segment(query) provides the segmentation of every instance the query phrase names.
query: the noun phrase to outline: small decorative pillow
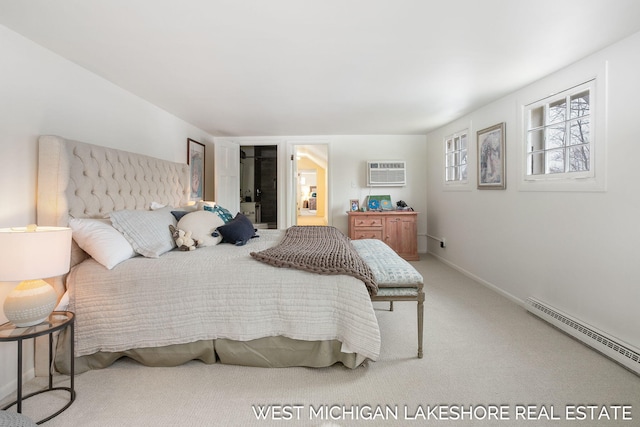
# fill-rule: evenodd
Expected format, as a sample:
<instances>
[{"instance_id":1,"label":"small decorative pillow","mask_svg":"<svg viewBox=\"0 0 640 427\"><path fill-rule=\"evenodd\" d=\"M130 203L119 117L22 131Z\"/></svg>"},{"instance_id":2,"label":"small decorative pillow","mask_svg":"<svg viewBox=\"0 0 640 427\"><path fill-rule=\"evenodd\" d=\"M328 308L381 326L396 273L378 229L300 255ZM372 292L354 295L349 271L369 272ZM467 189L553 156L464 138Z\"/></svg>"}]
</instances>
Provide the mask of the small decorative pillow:
<instances>
[{"instance_id":1,"label":"small decorative pillow","mask_svg":"<svg viewBox=\"0 0 640 427\"><path fill-rule=\"evenodd\" d=\"M175 248L175 242L167 225L176 225L176 221L174 217L171 213L172 208L166 207L154 211L138 210L128 210L114 211L109 214L113 227L120 231L129 242L136 252L146 257L153 258L157 258L162 254Z\"/></svg>"},{"instance_id":2,"label":"small decorative pillow","mask_svg":"<svg viewBox=\"0 0 640 427\"><path fill-rule=\"evenodd\" d=\"M68 224L72 230L72 235L77 244L93 258L108 269L111 269L121 262L137 255L131 245L120 232L115 229L107 219L71 218Z\"/></svg>"},{"instance_id":3,"label":"small decorative pillow","mask_svg":"<svg viewBox=\"0 0 640 427\"><path fill-rule=\"evenodd\" d=\"M181 218L187 214L191 212L188 211L179 210L177 211L171 211L171 213L175 218L179 222Z\"/></svg>"},{"instance_id":4,"label":"small decorative pillow","mask_svg":"<svg viewBox=\"0 0 640 427\"><path fill-rule=\"evenodd\" d=\"M218 215L224 222L225 223L229 223L234 218L232 214L226 209L218 205L213 206L213 207L206 205L204 205L204 210L207 211L212 212Z\"/></svg>"},{"instance_id":5,"label":"small decorative pillow","mask_svg":"<svg viewBox=\"0 0 640 427\"><path fill-rule=\"evenodd\" d=\"M258 237L255 232L256 230L250 220L245 215L238 213L231 221L224 225L218 227L216 230L222 237L222 241L226 243L231 243L240 246L246 244L248 240L254 237Z\"/></svg>"},{"instance_id":6,"label":"small decorative pillow","mask_svg":"<svg viewBox=\"0 0 640 427\"><path fill-rule=\"evenodd\" d=\"M223 239L218 236L215 237L211 235L219 226L224 225L224 221L217 215L205 210L201 210L199 211L191 212L183 216L178 222L177 228L191 233L192 238L200 242L199 246L215 246Z\"/></svg>"}]
</instances>

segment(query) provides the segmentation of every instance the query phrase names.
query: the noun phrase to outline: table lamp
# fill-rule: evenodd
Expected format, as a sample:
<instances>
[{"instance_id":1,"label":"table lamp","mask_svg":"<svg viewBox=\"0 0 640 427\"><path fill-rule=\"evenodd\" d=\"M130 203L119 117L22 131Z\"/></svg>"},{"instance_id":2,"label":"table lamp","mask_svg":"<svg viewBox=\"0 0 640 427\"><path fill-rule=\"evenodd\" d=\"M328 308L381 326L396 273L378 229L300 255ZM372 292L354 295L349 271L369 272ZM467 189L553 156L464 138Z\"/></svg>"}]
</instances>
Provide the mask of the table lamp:
<instances>
[{"instance_id":1,"label":"table lamp","mask_svg":"<svg viewBox=\"0 0 640 427\"><path fill-rule=\"evenodd\" d=\"M58 276L69 271L70 265L70 253L72 232L70 228L62 227L40 227L33 224L26 227L8 228L0 229L0 281L22 281L19 285L9 293L4 302L3 308L6 318L20 328L37 325L45 320L55 308L58 298L54 288L42 279Z\"/></svg>"}]
</instances>

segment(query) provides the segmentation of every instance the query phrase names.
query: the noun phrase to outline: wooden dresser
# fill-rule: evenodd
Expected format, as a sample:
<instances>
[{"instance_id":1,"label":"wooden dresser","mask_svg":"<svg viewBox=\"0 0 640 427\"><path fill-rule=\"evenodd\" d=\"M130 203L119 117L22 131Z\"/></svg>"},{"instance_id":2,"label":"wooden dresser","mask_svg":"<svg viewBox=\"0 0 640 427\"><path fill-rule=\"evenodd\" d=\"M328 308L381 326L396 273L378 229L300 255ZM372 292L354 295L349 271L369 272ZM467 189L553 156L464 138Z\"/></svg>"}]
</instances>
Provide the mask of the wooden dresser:
<instances>
[{"instance_id":1,"label":"wooden dresser","mask_svg":"<svg viewBox=\"0 0 640 427\"><path fill-rule=\"evenodd\" d=\"M407 260L419 260L417 249L417 212L413 211L385 211L377 212L369 211L367 212L348 212L349 217L348 232L349 238L353 240L364 239L375 239L382 240L402 257Z\"/></svg>"}]
</instances>

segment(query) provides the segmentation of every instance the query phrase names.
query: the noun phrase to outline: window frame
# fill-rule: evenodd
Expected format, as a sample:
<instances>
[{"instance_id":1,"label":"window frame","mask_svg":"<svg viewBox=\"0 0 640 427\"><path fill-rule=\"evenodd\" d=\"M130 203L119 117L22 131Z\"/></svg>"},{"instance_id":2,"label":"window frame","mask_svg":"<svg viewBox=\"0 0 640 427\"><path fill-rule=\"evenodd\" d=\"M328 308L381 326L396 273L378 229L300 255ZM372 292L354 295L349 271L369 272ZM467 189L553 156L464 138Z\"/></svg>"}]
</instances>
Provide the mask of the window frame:
<instances>
[{"instance_id":1,"label":"window frame","mask_svg":"<svg viewBox=\"0 0 640 427\"><path fill-rule=\"evenodd\" d=\"M593 139L595 118L594 110L597 105L594 94L595 90L595 80L591 80L525 106L525 131L526 159L525 180L571 179L590 178L594 176L594 158L595 152L591 149L595 143ZM571 124L585 117L589 120L589 140L587 144L573 144L565 140L562 145L550 147L548 143L549 135L554 129L561 129L566 140L571 137ZM568 171L571 148L585 145L589 147L588 169L579 171ZM569 113L572 99L585 92L589 92L589 114L572 118ZM564 172L548 172L547 156L554 151L562 151L562 161ZM563 118L552 122L549 118L552 105L563 103ZM538 156L543 158L540 165L544 172L538 173L531 173L533 156ZM541 110L541 123L531 126L531 117L536 110ZM538 145L531 142L531 136L535 133L542 134L539 146L532 150L531 145Z\"/></svg>"},{"instance_id":2,"label":"window frame","mask_svg":"<svg viewBox=\"0 0 640 427\"><path fill-rule=\"evenodd\" d=\"M443 139L443 151L444 169L443 180L445 188L454 189L466 189L470 182L469 178L471 171L471 166L470 159L471 155L470 142L470 135L469 128L466 128L459 131L446 135ZM457 138L462 139L462 137L466 137L466 163L456 163L452 166L449 166L448 161L449 156L452 154L461 153L461 149L448 150L448 145L449 141L453 141ZM447 180L448 169L451 167L459 167L464 164L466 167L466 179Z\"/></svg>"},{"instance_id":3,"label":"window frame","mask_svg":"<svg viewBox=\"0 0 640 427\"><path fill-rule=\"evenodd\" d=\"M607 104L607 61L595 62L582 67L569 67L556 75L535 83L522 90L517 100L517 104L519 108L518 121L518 129L519 141L517 145L518 151L518 191L580 191L593 192L606 191L606 144ZM590 105L590 171L528 175L528 112L533 105L539 105L545 103L551 103L566 94L576 94L589 87Z\"/></svg>"}]
</instances>

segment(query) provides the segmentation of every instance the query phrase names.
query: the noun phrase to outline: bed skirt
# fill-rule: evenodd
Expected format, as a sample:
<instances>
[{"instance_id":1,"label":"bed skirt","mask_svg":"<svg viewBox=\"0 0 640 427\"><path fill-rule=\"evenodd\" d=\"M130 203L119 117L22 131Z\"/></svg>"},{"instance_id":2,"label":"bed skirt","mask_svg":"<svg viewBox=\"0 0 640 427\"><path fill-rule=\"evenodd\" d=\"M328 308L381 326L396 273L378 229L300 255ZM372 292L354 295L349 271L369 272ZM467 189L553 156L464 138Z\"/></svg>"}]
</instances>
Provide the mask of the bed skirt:
<instances>
[{"instance_id":1,"label":"bed skirt","mask_svg":"<svg viewBox=\"0 0 640 427\"><path fill-rule=\"evenodd\" d=\"M106 368L122 357L128 357L146 366L163 367L179 366L192 360L199 360L207 364L217 363L270 368L299 367L308 367L319 368L341 363L348 368L354 369L362 364L368 358L354 353L345 353L341 351L342 344L339 340L317 341L305 341L276 336L247 341L237 341L225 339L207 340L161 347L141 348L117 352L98 352L91 355L75 357L75 374L95 369ZM55 368L59 373L70 374L70 366L68 333L62 332L59 337L55 357Z\"/></svg>"}]
</instances>

